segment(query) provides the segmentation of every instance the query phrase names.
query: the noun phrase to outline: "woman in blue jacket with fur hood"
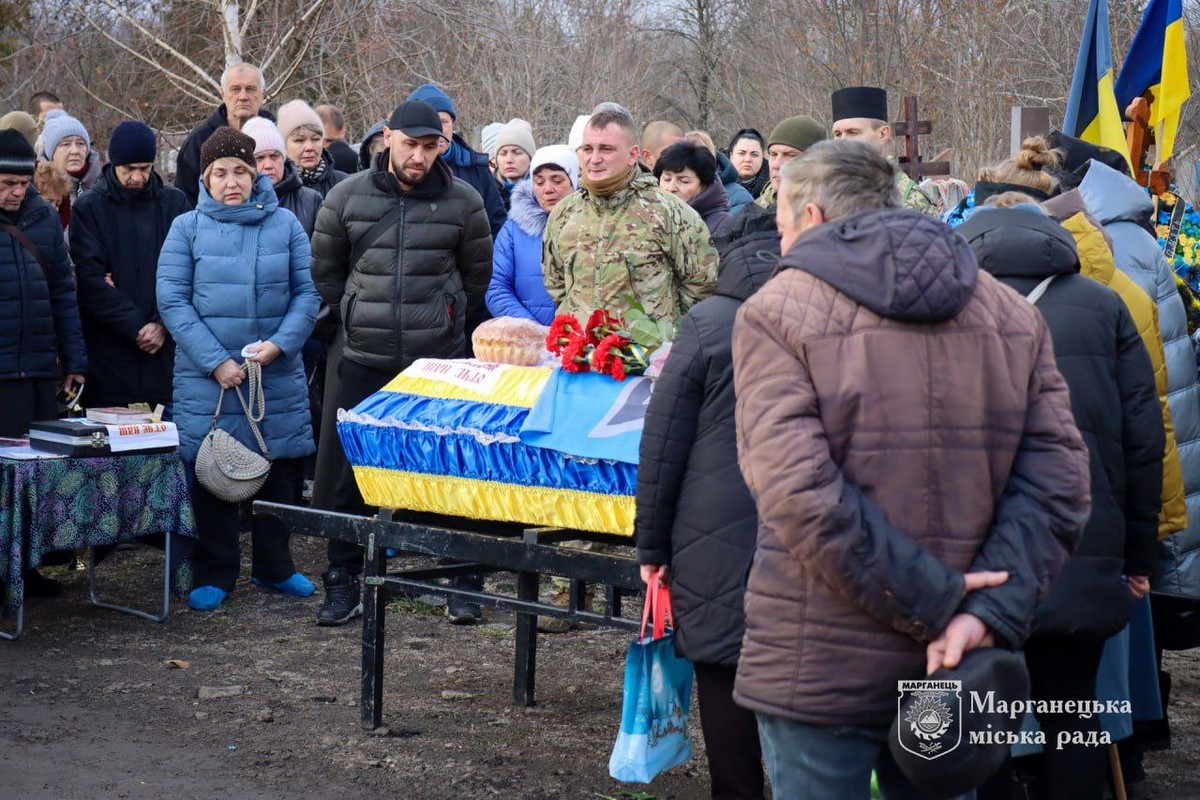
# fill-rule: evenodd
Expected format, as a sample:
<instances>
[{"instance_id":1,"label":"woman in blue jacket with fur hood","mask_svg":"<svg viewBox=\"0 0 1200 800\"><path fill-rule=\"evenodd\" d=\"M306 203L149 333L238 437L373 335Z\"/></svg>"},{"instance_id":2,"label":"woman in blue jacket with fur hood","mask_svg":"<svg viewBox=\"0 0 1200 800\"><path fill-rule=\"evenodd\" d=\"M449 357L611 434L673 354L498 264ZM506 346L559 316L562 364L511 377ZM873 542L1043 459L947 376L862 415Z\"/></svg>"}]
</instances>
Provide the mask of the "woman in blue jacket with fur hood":
<instances>
[{"instance_id":1,"label":"woman in blue jacket with fur hood","mask_svg":"<svg viewBox=\"0 0 1200 800\"><path fill-rule=\"evenodd\" d=\"M254 453L260 450L234 388L240 388L246 375L242 359L261 364L265 414L259 425L272 465L266 482L253 499L290 503L298 502L304 458L315 450L301 350L312 329L319 303L310 270L311 252L308 238L293 213L280 208L269 177L256 174L253 138L227 127L218 129L202 146L198 209L175 219L159 258L157 297L162 319L177 344L173 384L174 418L179 430L181 456L193 469L199 447L212 425L218 402L222 403L217 424ZM199 537L193 560L195 584L188 603L195 610L217 609L233 589L239 572L238 505L220 500L195 481L191 492ZM287 530L278 521L262 520L253 533L252 583L303 598L314 593L313 584L294 569Z\"/></svg>"},{"instance_id":2,"label":"woman in blue jacket with fur hood","mask_svg":"<svg viewBox=\"0 0 1200 800\"><path fill-rule=\"evenodd\" d=\"M558 202L578 188L579 166L575 153L567 145L553 145L538 149L531 160L529 177L516 185L512 192L509 216L494 243L492 278L485 298L488 309L494 317L506 316L532 320L544 325L550 325L555 315L555 305L545 288L542 270L542 254L543 234L549 215Z\"/></svg>"}]
</instances>

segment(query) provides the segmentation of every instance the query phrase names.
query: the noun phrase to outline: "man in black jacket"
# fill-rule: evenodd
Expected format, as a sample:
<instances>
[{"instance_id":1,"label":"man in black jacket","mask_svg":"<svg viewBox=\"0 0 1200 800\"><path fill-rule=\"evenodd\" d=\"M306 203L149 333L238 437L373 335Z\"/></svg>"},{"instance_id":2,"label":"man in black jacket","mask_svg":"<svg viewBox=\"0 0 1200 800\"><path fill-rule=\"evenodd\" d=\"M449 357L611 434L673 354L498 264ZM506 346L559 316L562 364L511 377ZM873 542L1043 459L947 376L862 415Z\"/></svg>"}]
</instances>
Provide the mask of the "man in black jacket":
<instances>
[{"instance_id":1,"label":"man in black jacket","mask_svg":"<svg viewBox=\"0 0 1200 800\"><path fill-rule=\"evenodd\" d=\"M157 306L156 277L159 252L174 219L192 208L182 191L165 185L153 168L156 154L156 135L144 122L124 121L114 130L108 147L109 159L98 182L79 199L73 210L70 249L76 270L80 309L92 376L86 398L88 406L122 406L137 402L170 405L172 392L174 344L162 323Z\"/></svg>"},{"instance_id":2,"label":"man in black jacket","mask_svg":"<svg viewBox=\"0 0 1200 800\"><path fill-rule=\"evenodd\" d=\"M338 371L338 385L327 390L326 407L349 408L371 395L419 357L454 358L466 354L465 319L482 307L491 274L492 239L483 202L473 188L454 178L438 153L438 141L444 138L436 110L422 101L402 103L393 113L383 133L390 147L376 156L370 167L333 187L319 213L313 238L313 274L322 298L340 316L345 343ZM359 546L331 539L329 547L330 569L322 576L327 598L318 615L319 625L340 625L361 613L359 576L364 554ZM313 506L348 513L368 514L345 456L319 455ZM478 607L450 607L451 621L472 622L479 616ZM324 437L321 449L342 447L335 437Z\"/></svg>"},{"instance_id":3,"label":"man in black jacket","mask_svg":"<svg viewBox=\"0 0 1200 800\"><path fill-rule=\"evenodd\" d=\"M677 652L695 663L701 720L714 798L762 798L764 785L760 745L754 713L734 705L732 694L744 628L743 602L746 578L755 547L758 521L753 499L738 469L733 379L732 338L735 317L743 302L768 281L780 259L779 236L773 227L750 234L722 249L715 296L696 305L681 320L672 347L647 408L639 458L635 542L644 581L656 572L671 581Z\"/></svg>"},{"instance_id":4,"label":"man in black jacket","mask_svg":"<svg viewBox=\"0 0 1200 800\"><path fill-rule=\"evenodd\" d=\"M332 157L335 169L348 175L358 171L358 155L355 151L346 141L347 134L345 118L340 108L331 104L321 104L314 109L323 121L325 136L323 145Z\"/></svg>"},{"instance_id":5,"label":"man in black jacket","mask_svg":"<svg viewBox=\"0 0 1200 800\"><path fill-rule=\"evenodd\" d=\"M84 383L87 364L71 264L57 215L32 186L35 158L33 150L17 129L0 130L0 409L0 436L25 436L31 422L57 417L56 391L60 382L66 392Z\"/></svg>"},{"instance_id":6,"label":"man in black jacket","mask_svg":"<svg viewBox=\"0 0 1200 800\"><path fill-rule=\"evenodd\" d=\"M229 68L222 74L221 85L223 103L203 122L193 129L178 154L174 187L183 191L193 206L197 203L199 195L200 165L200 148L218 128L227 126L240 131L243 124L256 116L262 116L274 122L274 116L262 109L265 96L265 80L261 71L253 65L242 63Z\"/></svg>"},{"instance_id":7,"label":"man in black jacket","mask_svg":"<svg viewBox=\"0 0 1200 800\"><path fill-rule=\"evenodd\" d=\"M33 149L18 129L0 129L0 410L0 437L25 436L31 422L57 417L56 390L60 384L67 393L84 383L87 361L69 255L58 216L31 185L36 162ZM26 596L50 596L61 592L61 586L29 569L24 576ZM5 588L0 582L0 598Z\"/></svg>"}]
</instances>

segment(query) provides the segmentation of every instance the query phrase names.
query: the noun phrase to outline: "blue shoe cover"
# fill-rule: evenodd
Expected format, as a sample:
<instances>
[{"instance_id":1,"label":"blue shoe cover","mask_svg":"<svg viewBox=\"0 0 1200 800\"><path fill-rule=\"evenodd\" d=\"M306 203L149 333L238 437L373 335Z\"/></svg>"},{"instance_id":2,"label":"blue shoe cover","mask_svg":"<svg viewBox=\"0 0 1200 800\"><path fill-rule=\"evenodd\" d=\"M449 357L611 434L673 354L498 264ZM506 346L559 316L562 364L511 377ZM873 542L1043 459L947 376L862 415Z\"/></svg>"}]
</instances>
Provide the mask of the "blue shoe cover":
<instances>
[{"instance_id":1,"label":"blue shoe cover","mask_svg":"<svg viewBox=\"0 0 1200 800\"><path fill-rule=\"evenodd\" d=\"M219 608L227 596L227 592L215 586L202 586L191 591L188 598L188 607L198 611L211 611Z\"/></svg>"},{"instance_id":2,"label":"blue shoe cover","mask_svg":"<svg viewBox=\"0 0 1200 800\"><path fill-rule=\"evenodd\" d=\"M315 593L315 587L313 583L300 573L296 572L286 580L278 583L271 584L257 578L250 579L255 585L275 590L296 597L309 597Z\"/></svg>"}]
</instances>

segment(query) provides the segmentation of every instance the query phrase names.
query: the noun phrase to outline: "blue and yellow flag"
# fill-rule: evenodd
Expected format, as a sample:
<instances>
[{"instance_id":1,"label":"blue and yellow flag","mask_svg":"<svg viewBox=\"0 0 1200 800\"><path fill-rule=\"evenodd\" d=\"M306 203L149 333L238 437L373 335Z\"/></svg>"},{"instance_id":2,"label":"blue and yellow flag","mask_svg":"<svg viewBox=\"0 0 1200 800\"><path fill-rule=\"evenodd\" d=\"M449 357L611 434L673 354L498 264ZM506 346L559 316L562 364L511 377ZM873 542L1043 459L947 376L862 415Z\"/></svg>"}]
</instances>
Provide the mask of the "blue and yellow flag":
<instances>
[{"instance_id":1,"label":"blue and yellow flag","mask_svg":"<svg viewBox=\"0 0 1200 800\"><path fill-rule=\"evenodd\" d=\"M1107 0L1091 0L1084 27L1080 50L1076 64L1063 126L1064 132L1089 142L1125 153L1128 148L1122 124L1122 117L1115 95Z\"/></svg>"},{"instance_id":2,"label":"blue and yellow flag","mask_svg":"<svg viewBox=\"0 0 1200 800\"><path fill-rule=\"evenodd\" d=\"M1123 108L1147 91L1152 92L1154 99L1150 108L1150 124L1156 128L1159 161L1165 162L1172 155L1182 106L1190 96L1181 0L1150 0L1115 85L1117 100Z\"/></svg>"}]
</instances>

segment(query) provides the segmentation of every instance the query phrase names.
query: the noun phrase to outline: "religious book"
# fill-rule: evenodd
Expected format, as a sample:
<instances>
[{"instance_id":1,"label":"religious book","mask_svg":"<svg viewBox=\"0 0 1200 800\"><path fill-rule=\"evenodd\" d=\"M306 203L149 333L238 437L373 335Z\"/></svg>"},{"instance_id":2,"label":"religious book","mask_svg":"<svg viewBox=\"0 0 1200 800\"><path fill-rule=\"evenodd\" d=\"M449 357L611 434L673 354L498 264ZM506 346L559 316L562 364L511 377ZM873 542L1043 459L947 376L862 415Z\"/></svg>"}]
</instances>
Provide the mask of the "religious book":
<instances>
[{"instance_id":1,"label":"religious book","mask_svg":"<svg viewBox=\"0 0 1200 800\"><path fill-rule=\"evenodd\" d=\"M87 409L86 415L87 419L100 423L106 424L121 425L148 422L152 422L154 415L152 411L126 407L99 407Z\"/></svg>"},{"instance_id":2,"label":"religious book","mask_svg":"<svg viewBox=\"0 0 1200 800\"><path fill-rule=\"evenodd\" d=\"M178 430L172 422L149 423L137 422L121 425L108 425L85 419L62 419L31 423L29 445L36 450L78 457L90 457L174 452L178 447Z\"/></svg>"}]
</instances>

